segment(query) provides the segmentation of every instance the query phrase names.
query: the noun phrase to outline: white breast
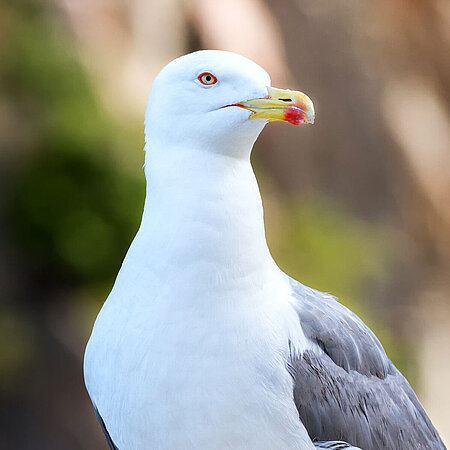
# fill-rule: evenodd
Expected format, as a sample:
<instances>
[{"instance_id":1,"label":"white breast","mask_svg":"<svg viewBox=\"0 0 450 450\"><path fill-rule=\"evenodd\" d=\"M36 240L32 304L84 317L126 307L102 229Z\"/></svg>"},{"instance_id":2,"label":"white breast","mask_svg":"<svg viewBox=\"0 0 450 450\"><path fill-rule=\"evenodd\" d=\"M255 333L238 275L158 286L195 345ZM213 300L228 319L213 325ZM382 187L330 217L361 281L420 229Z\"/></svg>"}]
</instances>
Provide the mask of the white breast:
<instances>
[{"instance_id":1,"label":"white breast","mask_svg":"<svg viewBox=\"0 0 450 450\"><path fill-rule=\"evenodd\" d=\"M306 344L296 314L290 305L286 286L277 276L274 281L266 284L264 288L218 292L203 292L201 302L197 290L193 299L191 289L182 286L158 287L145 284L137 291L130 286L114 290L99 315L86 351L85 364L86 383L91 397L97 406L114 441L120 450L135 449L304 449L313 448L294 405L292 379L286 367L290 340L301 350Z\"/></svg>"},{"instance_id":2,"label":"white breast","mask_svg":"<svg viewBox=\"0 0 450 450\"><path fill-rule=\"evenodd\" d=\"M112 438L120 450L235 449L311 449L312 444L299 418L293 399L293 382L287 367L290 346L300 353L307 345L297 315L290 303L290 287L271 258L265 239L262 205L256 181L248 159L231 158L204 151L154 148L153 171L148 181L148 191L142 224L120 271L113 290L98 317L85 354L85 377L88 390L101 415Z\"/></svg>"}]
</instances>

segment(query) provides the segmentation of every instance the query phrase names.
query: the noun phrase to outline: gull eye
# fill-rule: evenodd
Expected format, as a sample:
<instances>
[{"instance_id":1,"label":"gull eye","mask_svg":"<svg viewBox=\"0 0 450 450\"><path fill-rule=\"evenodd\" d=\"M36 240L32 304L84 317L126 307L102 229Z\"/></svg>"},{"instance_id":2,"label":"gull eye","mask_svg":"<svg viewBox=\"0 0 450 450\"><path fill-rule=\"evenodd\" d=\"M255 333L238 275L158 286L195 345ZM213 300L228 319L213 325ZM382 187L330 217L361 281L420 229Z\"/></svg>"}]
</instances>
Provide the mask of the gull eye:
<instances>
[{"instance_id":1,"label":"gull eye","mask_svg":"<svg viewBox=\"0 0 450 450\"><path fill-rule=\"evenodd\" d=\"M198 76L198 80L204 85L212 85L216 83L217 83L217 78L212 74L208 72L204 72Z\"/></svg>"}]
</instances>

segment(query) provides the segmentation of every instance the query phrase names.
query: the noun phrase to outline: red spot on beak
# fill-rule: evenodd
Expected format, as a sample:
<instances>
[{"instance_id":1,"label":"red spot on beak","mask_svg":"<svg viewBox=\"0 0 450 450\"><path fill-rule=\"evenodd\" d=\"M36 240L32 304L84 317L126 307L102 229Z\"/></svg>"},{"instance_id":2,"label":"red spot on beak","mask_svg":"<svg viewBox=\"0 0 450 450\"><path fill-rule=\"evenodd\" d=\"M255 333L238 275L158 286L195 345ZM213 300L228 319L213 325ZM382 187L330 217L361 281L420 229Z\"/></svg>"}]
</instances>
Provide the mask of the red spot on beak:
<instances>
[{"instance_id":1,"label":"red spot on beak","mask_svg":"<svg viewBox=\"0 0 450 450\"><path fill-rule=\"evenodd\" d=\"M285 109L284 116L286 121L294 125L298 125L304 123L306 115L304 111L299 108L295 106L292 106Z\"/></svg>"}]
</instances>

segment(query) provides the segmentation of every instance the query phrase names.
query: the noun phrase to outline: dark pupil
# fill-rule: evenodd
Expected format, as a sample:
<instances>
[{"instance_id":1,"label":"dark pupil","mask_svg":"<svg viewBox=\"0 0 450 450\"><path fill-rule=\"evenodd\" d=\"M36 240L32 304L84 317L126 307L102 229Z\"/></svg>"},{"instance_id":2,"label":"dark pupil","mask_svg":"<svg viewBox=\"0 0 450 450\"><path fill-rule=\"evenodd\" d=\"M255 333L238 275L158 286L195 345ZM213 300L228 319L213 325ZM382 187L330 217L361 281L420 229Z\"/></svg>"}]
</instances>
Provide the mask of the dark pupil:
<instances>
[{"instance_id":1,"label":"dark pupil","mask_svg":"<svg viewBox=\"0 0 450 450\"><path fill-rule=\"evenodd\" d=\"M212 77L211 79L211 76L207 75L205 78L205 79L207 82L211 81Z\"/></svg>"}]
</instances>

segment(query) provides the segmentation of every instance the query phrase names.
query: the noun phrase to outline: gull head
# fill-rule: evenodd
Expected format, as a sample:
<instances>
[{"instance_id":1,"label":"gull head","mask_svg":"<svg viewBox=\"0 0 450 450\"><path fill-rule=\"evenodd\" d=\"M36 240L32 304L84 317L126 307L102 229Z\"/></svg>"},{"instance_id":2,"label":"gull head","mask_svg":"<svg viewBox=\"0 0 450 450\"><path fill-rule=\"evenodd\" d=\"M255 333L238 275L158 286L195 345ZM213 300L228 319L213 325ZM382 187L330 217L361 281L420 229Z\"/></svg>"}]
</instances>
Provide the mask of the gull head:
<instances>
[{"instance_id":1,"label":"gull head","mask_svg":"<svg viewBox=\"0 0 450 450\"><path fill-rule=\"evenodd\" d=\"M147 106L145 121L146 144L150 147L157 144L173 148L187 147L239 156L248 155L256 139L268 121L284 121L295 125L314 122L314 108L310 98L301 92L272 88L269 76L265 70L251 60L231 52L212 50L202 50L177 58L164 67L153 82Z\"/></svg>"}]
</instances>

